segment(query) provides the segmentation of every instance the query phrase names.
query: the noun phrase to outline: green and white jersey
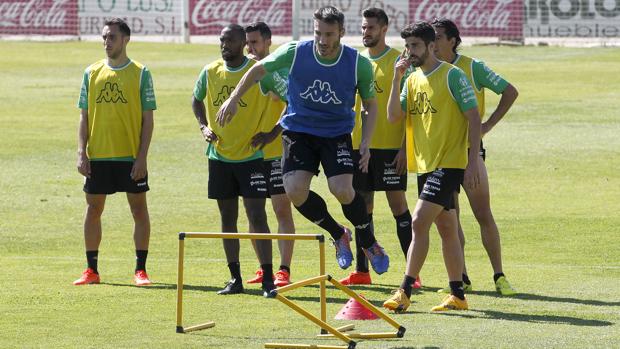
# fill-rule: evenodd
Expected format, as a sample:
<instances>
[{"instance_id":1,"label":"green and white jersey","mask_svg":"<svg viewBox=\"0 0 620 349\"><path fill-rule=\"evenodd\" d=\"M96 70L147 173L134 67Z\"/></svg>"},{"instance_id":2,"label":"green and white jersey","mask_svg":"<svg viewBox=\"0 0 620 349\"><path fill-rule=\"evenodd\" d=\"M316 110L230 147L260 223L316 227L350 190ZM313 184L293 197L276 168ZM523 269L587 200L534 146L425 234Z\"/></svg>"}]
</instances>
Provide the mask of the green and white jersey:
<instances>
[{"instance_id":1,"label":"green and white jersey","mask_svg":"<svg viewBox=\"0 0 620 349\"><path fill-rule=\"evenodd\" d=\"M456 58L452 64L463 70L474 88L481 118L483 119L485 114L485 99L484 88L490 89L492 91L497 94L501 94L509 84L506 80L492 70L483 62L467 56L457 54Z\"/></svg>"}]
</instances>

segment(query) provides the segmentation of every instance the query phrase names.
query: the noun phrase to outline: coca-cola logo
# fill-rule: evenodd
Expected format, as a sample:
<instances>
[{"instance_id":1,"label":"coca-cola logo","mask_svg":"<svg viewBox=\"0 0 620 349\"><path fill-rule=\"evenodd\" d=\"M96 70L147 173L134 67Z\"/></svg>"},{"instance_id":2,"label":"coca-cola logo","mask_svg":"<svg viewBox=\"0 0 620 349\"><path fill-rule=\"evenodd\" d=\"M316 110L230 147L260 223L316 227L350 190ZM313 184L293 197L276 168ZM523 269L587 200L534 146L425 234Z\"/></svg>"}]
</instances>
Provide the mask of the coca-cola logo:
<instances>
[{"instance_id":1,"label":"coca-cola logo","mask_svg":"<svg viewBox=\"0 0 620 349\"><path fill-rule=\"evenodd\" d=\"M68 0L31 0L26 2L22 1L16 1L10 2L2 1L0 4L0 27L42 28L56 28L61 29L66 27L68 15L67 5L76 1Z\"/></svg>"},{"instance_id":2,"label":"coca-cola logo","mask_svg":"<svg viewBox=\"0 0 620 349\"><path fill-rule=\"evenodd\" d=\"M289 1L285 0L239 0L235 1L209 0L197 0L191 12L191 23L193 27L200 28L215 26L221 27L233 23L243 25L258 21L266 22L272 29L284 26L289 12L284 5L290 5Z\"/></svg>"},{"instance_id":3,"label":"coca-cola logo","mask_svg":"<svg viewBox=\"0 0 620 349\"><path fill-rule=\"evenodd\" d=\"M479 0L446 2L437 0L422 0L417 7L414 13L414 21L431 20L435 18L449 18L459 22L459 26L462 30L473 29L486 29L507 30L514 25L511 20L513 19L516 8L522 7L522 5L515 6L516 0Z\"/></svg>"}]
</instances>

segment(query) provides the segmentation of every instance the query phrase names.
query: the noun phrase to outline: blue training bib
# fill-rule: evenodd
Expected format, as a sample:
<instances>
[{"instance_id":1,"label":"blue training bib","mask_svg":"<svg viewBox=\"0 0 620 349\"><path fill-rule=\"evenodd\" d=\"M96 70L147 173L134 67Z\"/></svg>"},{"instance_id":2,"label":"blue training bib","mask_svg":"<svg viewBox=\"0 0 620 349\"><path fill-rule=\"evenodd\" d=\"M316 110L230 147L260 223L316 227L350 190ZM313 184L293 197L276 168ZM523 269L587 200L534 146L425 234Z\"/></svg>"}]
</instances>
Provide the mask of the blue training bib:
<instances>
[{"instance_id":1,"label":"blue training bib","mask_svg":"<svg viewBox=\"0 0 620 349\"><path fill-rule=\"evenodd\" d=\"M298 43L296 48L295 57L290 71L287 97L289 102L286 113L282 119L281 124L284 129L324 137L333 137L351 133L355 120L354 108L357 83L357 69L358 51L343 44L340 55L336 62L331 64L324 64L318 61L315 52L313 40Z\"/></svg>"}]
</instances>

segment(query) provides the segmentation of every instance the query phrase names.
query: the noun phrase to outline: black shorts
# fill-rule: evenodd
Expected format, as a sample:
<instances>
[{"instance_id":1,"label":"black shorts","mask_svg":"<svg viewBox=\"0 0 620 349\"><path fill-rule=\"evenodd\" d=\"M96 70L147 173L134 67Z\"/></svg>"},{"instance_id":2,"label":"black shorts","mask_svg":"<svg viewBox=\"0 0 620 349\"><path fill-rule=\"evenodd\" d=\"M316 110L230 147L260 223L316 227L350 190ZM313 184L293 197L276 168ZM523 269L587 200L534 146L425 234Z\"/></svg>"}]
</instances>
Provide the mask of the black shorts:
<instances>
[{"instance_id":1,"label":"black shorts","mask_svg":"<svg viewBox=\"0 0 620 349\"><path fill-rule=\"evenodd\" d=\"M455 195L463 181L464 175L464 169L453 169L439 168L434 171L417 176L419 199L437 204L443 206L445 210L453 209L456 207L454 199Z\"/></svg>"},{"instance_id":2,"label":"black shorts","mask_svg":"<svg viewBox=\"0 0 620 349\"><path fill-rule=\"evenodd\" d=\"M282 158L277 158L279 159L265 160L263 164L267 174L268 182L268 192L269 196L285 194L282 176Z\"/></svg>"},{"instance_id":3,"label":"black shorts","mask_svg":"<svg viewBox=\"0 0 620 349\"><path fill-rule=\"evenodd\" d=\"M367 173L363 173L359 168L359 158L360 160L359 150L354 150L353 155L354 161L356 165L354 171L353 186L356 190L369 191L406 191L407 185L407 175L398 175L396 172L396 166L392 164L398 152L398 149L370 149L370 159Z\"/></svg>"},{"instance_id":4,"label":"black shorts","mask_svg":"<svg viewBox=\"0 0 620 349\"><path fill-rule=\"evenodd\" d=\"M113 194L117 192L138 193L149 191L148 180L148 174L145 178L135 181L131 178L131 172L133 165L133 161L90 161L90 167L91 171L90 178L86 178L83 188L83 191L89 194Z\"/></svg>"},{"instance_id":5,"label":"black shorts","mask_svg":"<svg viewBox=\"0 0 620 349\"><path fill-rule=\"evenodd\" d=\"M314 173L318 175L319 171L319 164L321 164L325 173L328 178L338 175L345 174L352 174L354 170L354 164L352 156L352 150L351 135L347 134L331 138L315 136L308 134L285 130L282 134L284 154L283 155L283 174L297 170L302 170Z\"/></svg>"},{"instance_id":6,"label":"black shorts","mask_svg":"<svg viewBox=\"0 0 620 349\"><path fill-rule=\"evenodd\" d=\"M263 158L242 162L233 163L210 159L208 161L208 169L209 173L208 184L208 198L217 200L222 199L230 199L240 196L244 198L267 198L267 178L263 164Z\"/></svg>"}]
</instances>

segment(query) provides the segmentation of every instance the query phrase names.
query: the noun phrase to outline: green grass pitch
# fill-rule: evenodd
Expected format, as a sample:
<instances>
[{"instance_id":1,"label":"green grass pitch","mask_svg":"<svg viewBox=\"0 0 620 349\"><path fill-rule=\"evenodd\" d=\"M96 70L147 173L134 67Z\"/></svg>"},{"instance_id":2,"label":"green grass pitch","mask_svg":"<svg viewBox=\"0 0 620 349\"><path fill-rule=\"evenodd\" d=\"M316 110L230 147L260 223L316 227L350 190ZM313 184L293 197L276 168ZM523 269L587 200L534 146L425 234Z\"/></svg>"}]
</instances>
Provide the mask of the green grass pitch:
<instances>
[{"instance_id":1,"label":"green grass pitch","mask_svg":"<svg viewBox=\"0 0 620 349\"><path fill-rule=\"evenodd\" d=\"M184 335L175 333L177 231L218 231L219 221L216 203L207 199L207 163L202 139L190 107L193 84L202 66L218 58L217 46L152 43L130 43L129 56L149 66L154 79L158 108L149 160L152 231L148 270L156 285L141 289L130 285L134 263L131 218L124 195L109 196L103 218L104 233L100 253L101 285L78 287L70 285L85 267L81 221L85 208L82 180L75 167L78 114L76 104L84 67L105 56L101 44L79 42L57 43L0 42L0 348L261 348L265 342L336 344L340 341L314 338L319 328L277 301L262 298L257 286L249 286L247 295L222 297L214 293L229 278L220 241L189 240L186 249L185 326L215 320L217 327ZM408 312L394 317L408 329L405 339L363 341L358 348L466 347L541 348L589 347L596 348L617 347L620 342L620 103L620 49L611 48L497 47L464 47L463 53L481 58L518 88L521 95L507 117L485 138L494 212L501 234L506 275L521 294L508 299L494 294L492 271L469 207L462 201L468 267L475 291L469 295L470 311L432 314L428 311L442 299L435 291L447 284L438 235L431 231L431 250L421 274L425 288L412 296L414 303ZM393 259L389 273L374 277L375 286L354 288L378 306L400 282L405 267L385 197L377 194L374 213L377 235ZM294 281L314 276L318 268L316 245L301 241L296 246L292 268ZM290 294L293 300L318 313L318 288L308 287ZM243 242L241 259L243 275L248 278L258 265L247 240ZM331 320L349 297L328 289L328 316ZM346 275L334 262L332 247L327 247L327 271L338 278ZM356 322L362 331L383 331L391 328L379 321ZM295 213L298 233L316 233L320 231ZM331 196L327 204L338 220L345 221L338 204ZM415 180L410 176L408 195L411 208L415 202ZM312 186L320 193L329 198L322 176ZM489 113L499 98L490 94L487 103ZM240 213L239 230L247 230L245 215ZM269 212L270 226L275 230L274 214Z\"/></svg>"}]
</instances>

